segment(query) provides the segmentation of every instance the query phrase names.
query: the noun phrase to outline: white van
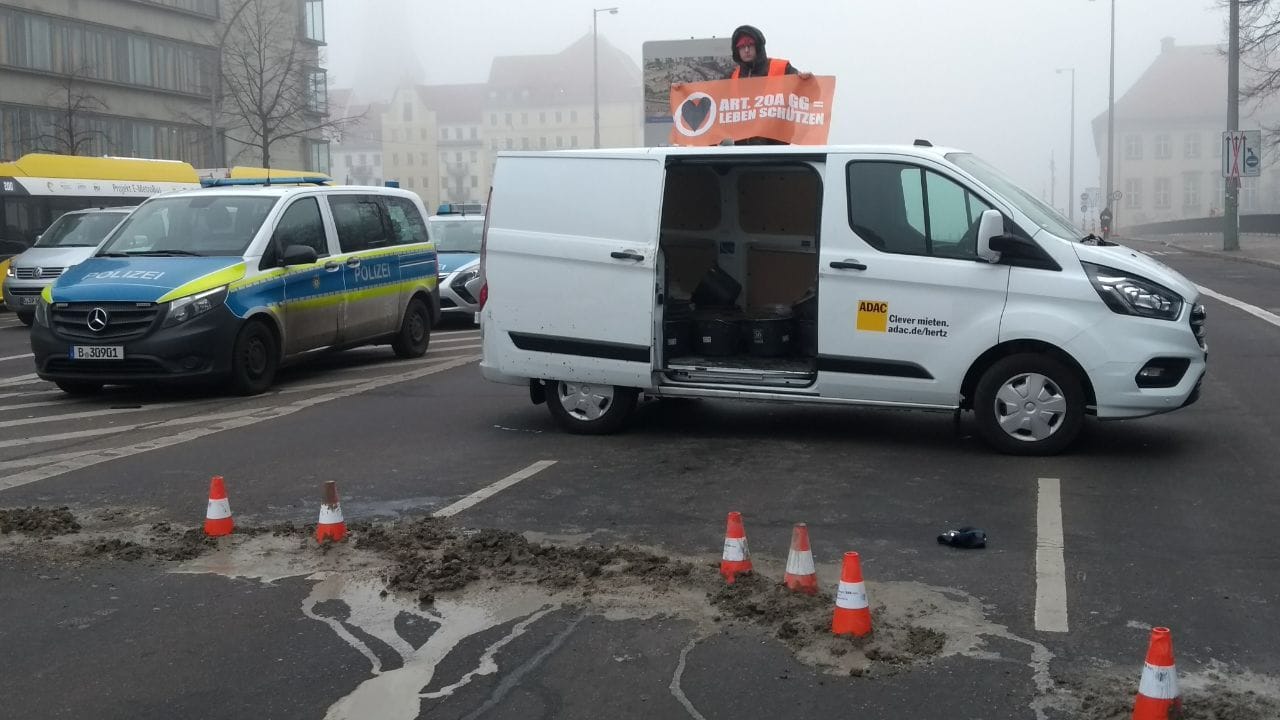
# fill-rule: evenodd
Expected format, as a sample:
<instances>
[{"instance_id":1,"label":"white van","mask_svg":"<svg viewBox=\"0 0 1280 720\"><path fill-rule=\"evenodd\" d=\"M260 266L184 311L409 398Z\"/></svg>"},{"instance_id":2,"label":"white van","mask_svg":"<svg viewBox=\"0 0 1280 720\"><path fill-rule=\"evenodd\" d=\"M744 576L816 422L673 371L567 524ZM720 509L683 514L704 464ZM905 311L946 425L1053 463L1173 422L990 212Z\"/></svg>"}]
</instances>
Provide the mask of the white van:
<instances>
[{"instance_id":1,"label":"white van","mask_svg":"<svg viewBox=\"0 0 1280 720\"><path fill-rule=\"evenodd\" d=\"M1196 401L1206 365L1205 316L1196 286L1169 268L1131 249L1082 234L1061 216L974 155L918 142L907 147L716 147L499 154L487 217L479 295L482 305L483 373L489 380L530 386L534 402L547 402L556 421L571 432L600 433L620 430L641 395L841 404L974 413L983 438L1002 452L1047 455L1065 449L1080 432L1086 414L1103 419L1133 418L1174 410Z\"/></svg>"}]
</instances>

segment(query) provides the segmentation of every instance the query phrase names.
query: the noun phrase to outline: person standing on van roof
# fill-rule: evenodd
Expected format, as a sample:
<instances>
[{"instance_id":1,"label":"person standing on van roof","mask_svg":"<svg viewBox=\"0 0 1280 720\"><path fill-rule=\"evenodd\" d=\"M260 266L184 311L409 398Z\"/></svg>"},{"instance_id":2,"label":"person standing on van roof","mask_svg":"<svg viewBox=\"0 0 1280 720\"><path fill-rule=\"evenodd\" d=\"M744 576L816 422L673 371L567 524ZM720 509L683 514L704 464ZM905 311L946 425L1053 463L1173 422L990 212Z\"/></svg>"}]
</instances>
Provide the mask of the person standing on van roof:
<instances>
[{"instance_id":1,"label":"person standing on van roof","mask_svg":"<svg viewBox=\"0 0 1280 720\"><path fill-rule=\"evenodd\" d=\"M765 40L761 30L749 25L744 25L737 28L731 35L732 55L736 65L729 79L733 79L765 76L800 75L806 78L811 77L811 73L800 73L788 60L777 58L771 59L766 55Z\"/></svg>"}]
</instances>

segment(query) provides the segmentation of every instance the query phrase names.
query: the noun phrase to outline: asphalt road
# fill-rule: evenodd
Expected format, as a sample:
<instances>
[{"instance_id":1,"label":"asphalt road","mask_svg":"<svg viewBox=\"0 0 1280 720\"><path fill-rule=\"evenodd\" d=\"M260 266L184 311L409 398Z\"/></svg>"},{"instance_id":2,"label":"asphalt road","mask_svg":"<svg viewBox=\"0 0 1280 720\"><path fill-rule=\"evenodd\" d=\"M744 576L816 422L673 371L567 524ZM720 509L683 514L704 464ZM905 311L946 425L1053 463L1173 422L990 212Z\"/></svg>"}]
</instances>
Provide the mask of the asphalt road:
<instances>
[{"instance_id":1,"label":"asphalt road","mask_svg":"<svg viewBox=\"0 0 1280 720\"><path fill-rule=\"evenodd\" d=\"M1269 629L1280 624L1280 560L1273 523L1280 514L1275 455L1280 443L1280 327L1223 301L1208 299L1210 368L1199 404L1166 416L1115 423L1092 423L1075 451L1052 459L993 456L974 435L971 420L932 414L700 402L650 403L625 435L597 438L563 435L520 388L486 384L475 369L479 332L461 326L441 329L425 359L399 362L385 347L352 351L287 371L273 393L250 399L158 389L111 389L100 397L76 401L32 377L25 328L0 313L0 507L69 507L85 526L81 533L41 542L16 533L0 538L0 692L12 717L520 717L717 718L831 716L1009 718L1124 717L1137 684L1150 626L1171 627L1190 717L1274 718L1280 691L1280 657ZM566 545L632 543L706 567L718 557L727 510L743 511L757 568L778 580L793 522L808 522L822 583L830 592L841 552L859 550L878 622L910 621L942 633L946 643L900 667L883 658L859 678L825 672L803 648L778 639L775 626L718 616L701 588L588 599L529 583L441 594L432 607L381 589L386 577L348 546L324 552L296 538L236 537L196 560L137 559L92 543L113 536L135 539L156 521L191 528L202 522L209 476L225 476L238 525L315 522L323 480L338 480L347 521L427 515L513 476L519 479L452 516L458 526L505 529ZM1216 294L1280 314L1280 271L1137 244ZM1037 548L1054 550L1044 511L1061 518L1066 596L1054 599L1037 575ZM992 540L985 550L961 551L937 545L935 535L960 524L982 527ZM1066 629L1050 630L1052 612L1037 619L1037 596L1065 608Z\"/></svg>"}]
</instances>

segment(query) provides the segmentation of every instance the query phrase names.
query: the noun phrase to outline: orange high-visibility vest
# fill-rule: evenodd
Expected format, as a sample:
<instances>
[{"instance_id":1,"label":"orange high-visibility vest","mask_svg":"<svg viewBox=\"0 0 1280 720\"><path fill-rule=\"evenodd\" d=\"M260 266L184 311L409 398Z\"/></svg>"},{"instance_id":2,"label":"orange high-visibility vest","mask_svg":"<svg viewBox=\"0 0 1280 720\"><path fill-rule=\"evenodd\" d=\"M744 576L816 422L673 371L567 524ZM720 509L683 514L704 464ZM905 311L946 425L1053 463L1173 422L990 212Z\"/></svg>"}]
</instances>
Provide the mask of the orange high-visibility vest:
<instances>
[{"instance_id":1,"label":"orange high-visibility vest","mask_svg":"<svg viewBox=\"0 0 1280 720\"><path fill-rule=\"evenodd\" d=\"M773 58L770 59L767 77L775 77L784 76L788 65L790 64L788 60ZM736 66L731 76L731 79L740 79L740 74L741 66Z\"/></svg>"}]
</instances>

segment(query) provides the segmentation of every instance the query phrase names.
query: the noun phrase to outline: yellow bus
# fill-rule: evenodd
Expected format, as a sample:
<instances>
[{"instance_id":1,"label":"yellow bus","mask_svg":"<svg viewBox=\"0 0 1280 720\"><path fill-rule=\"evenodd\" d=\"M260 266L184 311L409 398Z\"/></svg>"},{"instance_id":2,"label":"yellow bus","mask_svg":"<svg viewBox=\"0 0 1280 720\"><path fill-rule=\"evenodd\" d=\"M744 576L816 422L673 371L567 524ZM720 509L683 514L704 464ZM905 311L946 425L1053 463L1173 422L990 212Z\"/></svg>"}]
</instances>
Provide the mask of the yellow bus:
<instances>
[{"instance_id":1,"label":"yellow bus","mask_svg":"<svg viewBox=\"0 0 1280 720\"><path fill-rule=\"evenodd\" d=\"M36 153L25 155L14 162L0 163L0 258L19 253L32 245L39 234L64 212L92 207L134 205L158 193L200 187L200 179L195 169L186 162L129 158L68 156Z\"/></svg>"}]
</instances>

